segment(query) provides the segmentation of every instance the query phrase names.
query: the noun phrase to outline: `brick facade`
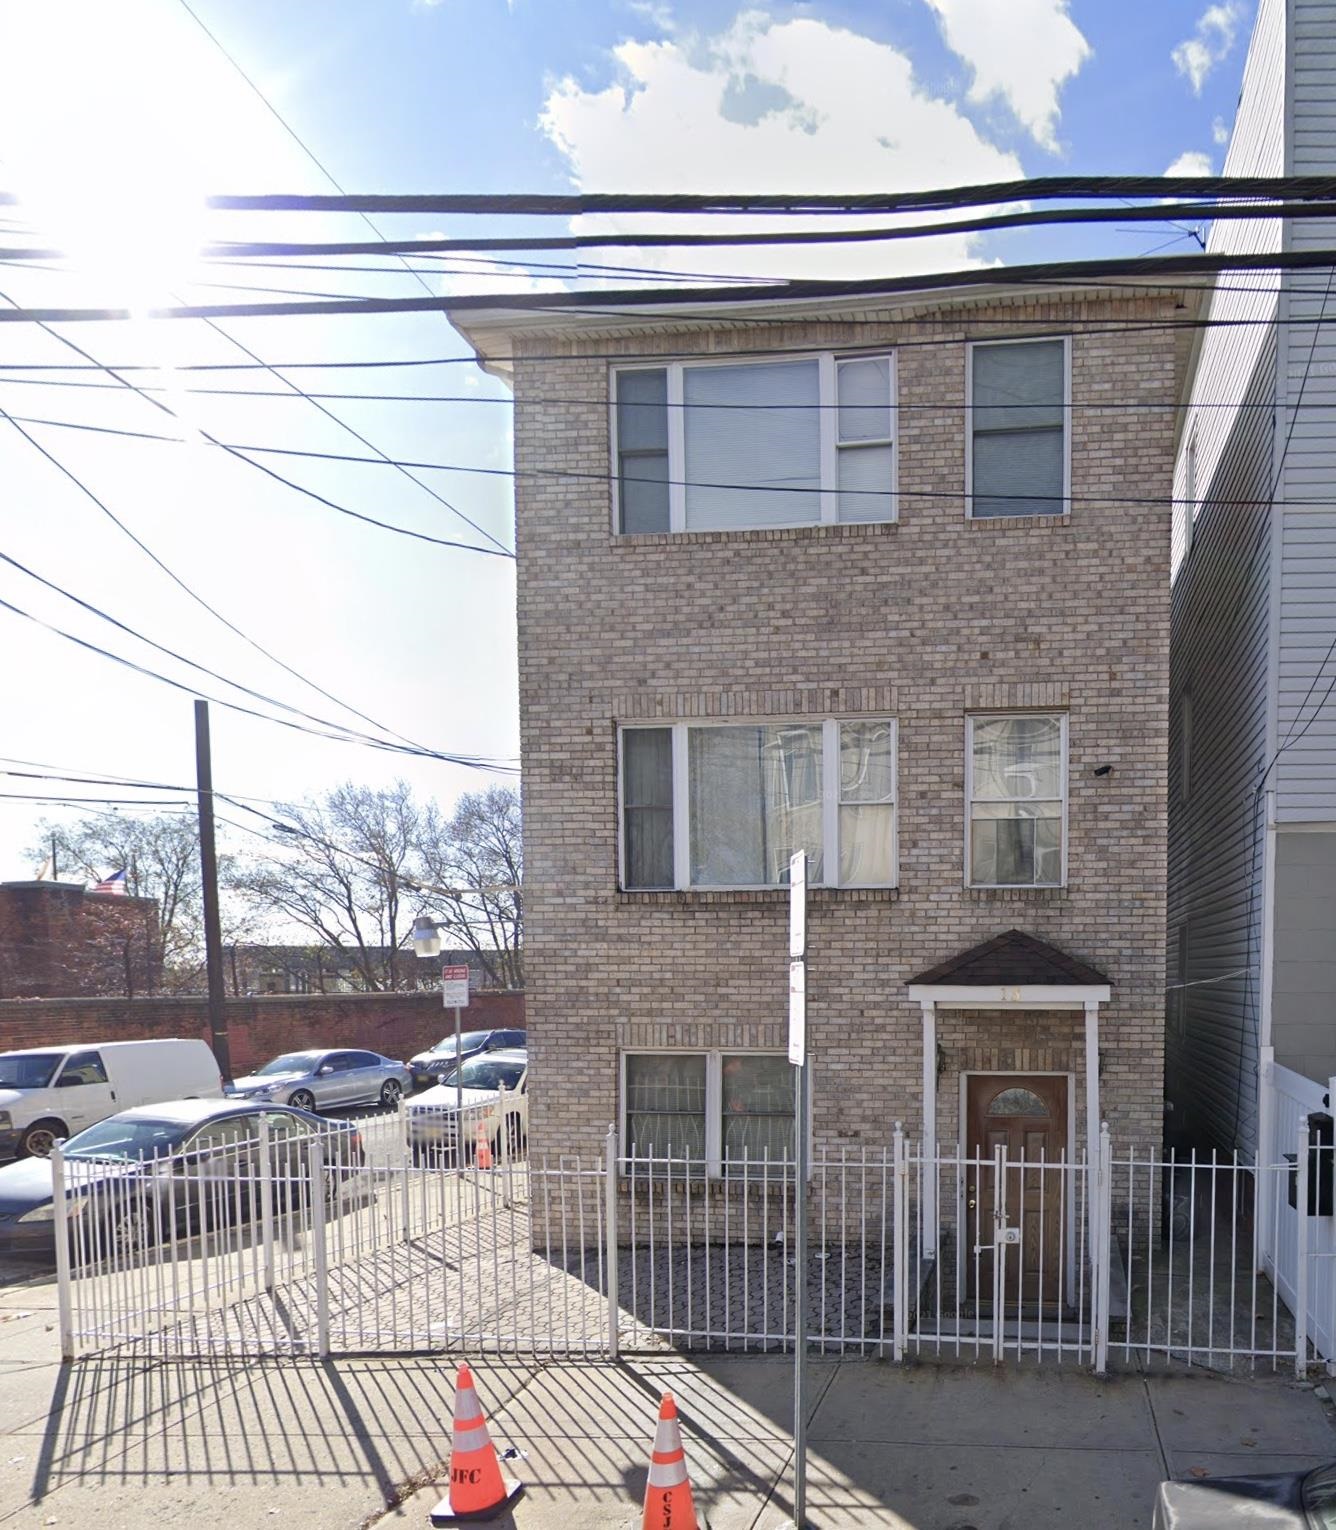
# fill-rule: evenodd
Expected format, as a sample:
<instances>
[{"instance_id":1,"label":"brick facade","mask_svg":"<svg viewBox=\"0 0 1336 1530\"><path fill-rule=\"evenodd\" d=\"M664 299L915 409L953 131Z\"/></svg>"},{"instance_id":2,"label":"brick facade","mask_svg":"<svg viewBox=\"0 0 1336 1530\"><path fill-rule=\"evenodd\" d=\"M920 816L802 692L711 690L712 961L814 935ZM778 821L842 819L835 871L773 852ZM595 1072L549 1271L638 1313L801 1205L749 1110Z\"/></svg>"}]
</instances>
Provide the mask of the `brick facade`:
<instances>
[{"instance_id":1,"label":"brick facade","mask_svg":"<svg viewBox=\"0 0 1336 1530\"><path fill-rule=\"evenodd\" d=\"M131 995L155 992L162 981L162 955L157 904L151 899L92 892L79 883L36 881L0 884L0 999L88 995Z\"/></svg>"},{"instance_id":2,"label":"brick facade","mask_svg":"<svg viewBox=\"0 0 1336 1530\"><path fill-rule=\"evenodd\" d=\"M918 970L1015 926L1109 974L1113 1000L1101 1012L1102 1107L1119 1144L1161 1141L1170 489L1181 340L1156 322L1183 317L1181 294L1057 295L921 305L911 317L706 328L687 320L629 333L616 321L586 315L578 333L509 315L515 355L519 654L526 851L527 997L535 1072L530 1131L537 1150L594 1152L618 1113L618 1055L627 1048L784 1048L787 974L787 892L619 892L616 725L635 720L892 716L899 721L899 888L812 893L809 916L809 1014L817 1149L885 1145L897 1118L914 1134L921 1126L921 1014L903 986ZM613 536L609 485L608 356L825 346L897 345L899 521L895 524ZM964 518L966 339L1026 333L1026 322L1072 338L1071 514L974 522ZM1059 709L1069 714L1069 873L1062 889L983 891L963 886L965 716L974 709ZM1081 1014L941 1013L940 1139L953 1140L962 1068L1058 1069L1075 1073L1077 1122L1084 1107Z\"/></svg>"},{"instance_id":3,"label":"brick facade","mask_svg":"<svg viewBox=\"0 0 1336 1530\"><path fill-rule=\"evenodd\" d=\"M226 1011L234 1073L238 1075L285 1051L317 1046L366 1048L402 1060L434 1044L453 1029L453 1014L443 1009L440 993L398 993L345 995L288 995L226 1001ZM193 997L118 1001L102 999L0 1001L0 1051L42 1046L159 1037L210 1037L206 999ZM473 993L463 1021L465 1028L525 1028L525 998L522 992Z\"/></svg>"}]
</instances>

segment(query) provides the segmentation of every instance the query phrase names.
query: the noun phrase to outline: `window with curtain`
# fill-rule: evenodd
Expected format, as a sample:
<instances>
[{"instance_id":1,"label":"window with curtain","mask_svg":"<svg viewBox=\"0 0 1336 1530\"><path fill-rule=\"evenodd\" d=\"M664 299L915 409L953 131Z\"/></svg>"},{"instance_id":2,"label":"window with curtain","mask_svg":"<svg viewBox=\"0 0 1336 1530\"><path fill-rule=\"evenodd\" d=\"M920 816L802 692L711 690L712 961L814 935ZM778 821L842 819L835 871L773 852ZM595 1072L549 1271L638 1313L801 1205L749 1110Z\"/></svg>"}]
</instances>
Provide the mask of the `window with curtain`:
<instances>
[{"instance_id":1,"label":"window with curtain","mask_svg":"<svg viewBox=\"0 0 1336 1530\"><path fill-rule=\"evenodd\" d=\"M814 885L895 886L896 877L895 723L885 718L756 724L674 724L668 727L626 727L620 733L622 829L621 887L630 890L684 887L764 887L785 885L792 854L801 849L809 856L809 876ZM673 789L678 768L686 774L680 794Z\"/></svg>"},{"instance_id":2,"label":"window with curtain","mask_svg":"<svg viewBox=\"0 0 1336 1530\"><path fill-rule=\"evenodd\" d=\"M968 719L969 811L969 883L975 886L1058 886L1063 882L1063 828L1066 784L1065 719L1060 715L1015 714Z\"/></svg>"},{"instance_id":3,"label":"window with curtain","mask_svg":"<svg viewBox=\"0 0 1336 1530\"><path fill-rule=\"evenodd\" d=\"M794 1083L792 1070L784 1053L706 1051L688 1052L625 1053L622 1108L623 1151L633 1174L655 1172L654 1159L671 1159L672 1167L657 1165L657 1172L681 1173L684 1159L693 1172L717 1178L746 1164L748 1174L759 1178L767 1162L779 1173L794 1159Z\"/></svg>"},{"instance_id":4,"label":"window with curtain","mask_svg":"<svg viewBox=\"0 0 1336 1530\"><path fill-rule=\"evenodd\" d=\"M1066 456L1065 399L1066 341L1054 340L973 344L970 348L971 382L971 517L986 518L1024 515L1060 515L1066 511Z\"/></svg>"},{"instance_id":5,"label":"window with curtain","mask_svg":"<svg viewBox=\"0 0 1336 1530\"><path fill-rule=\"evenodd\" d=\"M621 782L623 826L623 886L635 889L672 888L674 879L672 730L668 728L625 729L621 736L622 775Z\"/></svg>"},{"instance_id":6,"label":"window with curtain","mask_svg":"<svg viewBox=\"0 0 1336 1530\"><path fill-rule=\"evenodd\" d=\"M703 1161L706 1155L707 1059L705 1054L667 1053L663 1054L630 1054L625 1057L625 1147L628 1154L636 1156L667 1156Z\"/></svg>"},{"instance_id":7,"label":"window with curtain","mask_svg":"<svg viewBox=\"0 0 1336 1530\"><path fill-rule=\"evenodd\" d=\"M660 367L616 369L613 373L618 530L624 534L656 531L727 530L854 521L894 521L894 369L891 355L840 357L827 354L743 363L677 362Z\"/></svg>"},{"instance_id":8,"label":"window with curtain","mask_svg":"<svg viewBox=\"0 0 1336 1530\"><path fill-rule=\"evenodd\" d=\"M822 727L817 726L693 727L688 730L688 772L692 885L759 886L785 883L791 856L800 849L809 852L809 874L815 882L822 879L822 802L823 746Z\"/></svg>"}]
</instances>

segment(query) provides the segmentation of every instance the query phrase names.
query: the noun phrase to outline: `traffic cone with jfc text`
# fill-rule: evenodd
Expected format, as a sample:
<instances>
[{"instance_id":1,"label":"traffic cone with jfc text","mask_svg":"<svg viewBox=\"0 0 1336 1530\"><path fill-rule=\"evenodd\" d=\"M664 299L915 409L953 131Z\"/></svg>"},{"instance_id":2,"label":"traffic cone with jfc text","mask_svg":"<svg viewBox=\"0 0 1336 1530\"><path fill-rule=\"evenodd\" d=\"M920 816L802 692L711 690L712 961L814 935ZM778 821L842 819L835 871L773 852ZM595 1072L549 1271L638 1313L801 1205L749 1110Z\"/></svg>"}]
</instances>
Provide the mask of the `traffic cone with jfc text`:
<instances>
[{"instance_id":1,"label":"traffic cone with jfc text","mask_svg":"<svg viewBox=\"0 0 1336 1530\"><path fill-rule=\"evenodd\" d=\"M433 1526L450 1526L466 1522L492 1520L511 1504L522 1492L522 1483L504 1480L494 1446L491 1442L469 1366L460 1365L455 1396L448 1495L431 1510L430 1521Z\"/></svg>"},{"instance_id":2,"label":"traffic cone with jfc text","mask_svg":"<svg viewBox=\"0 0 1336 1530\"><path fill-rule=\"evenodd\" d=\"M490 1170L493 1166L493 1157L490 1142L485 1123L480 1120L477 1125L475 1143L475 1161L478 1168L484 1170Z\"/></svg>"},{"instance_id":3,"label":"traffic cone with jfc text","mask_svg":"<svg viewBox=\"0 0 1336 1530\"><path fill-rule=\"evenodd\" d=\"M661 1403L646 1491L642 1530L701 1530L696 1514L685 1462L685 1457L675 1401L671 1393L664 1393Z\"/></svg>"}]
</instances>

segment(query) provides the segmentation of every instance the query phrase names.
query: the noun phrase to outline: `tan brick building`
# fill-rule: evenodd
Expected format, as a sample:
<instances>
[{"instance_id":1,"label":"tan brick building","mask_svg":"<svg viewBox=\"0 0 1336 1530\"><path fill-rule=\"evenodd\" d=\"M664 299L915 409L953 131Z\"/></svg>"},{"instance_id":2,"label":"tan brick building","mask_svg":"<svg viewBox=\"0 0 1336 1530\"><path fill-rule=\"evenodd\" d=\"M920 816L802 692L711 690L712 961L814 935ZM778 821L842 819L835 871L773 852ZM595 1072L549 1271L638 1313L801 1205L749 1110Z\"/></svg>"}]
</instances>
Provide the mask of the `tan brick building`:
<instances>
[{"instance_id":1,"label":"tan brick building","mask_svg":"<svg viewBox=\"0 0 1336 1530\"><path fill-rule=\"evenodd\" d=\"M806 847L813 858L808 977L815 1144L881 1150L899 1119L910 1132L979 1146L1014 1121L1051 1154L1083 1149L1096 1113L1122 1144L1161 1141L1170 503L1176 412L1197 296L1180 288L1015 284L965 279L755 291L726 302L691 293L455 301L452 315L485 364L514 385L520 683L526 847L527 1012L534 1071L531 1129L536 1152L596 1152L611 1121L635 1144L690 1152L718 1174L731 1154L788 1151L792 1096L786 1062L788 853ZM923 972L1014 930L951 981Z\"/></svg>"}]
</instances>

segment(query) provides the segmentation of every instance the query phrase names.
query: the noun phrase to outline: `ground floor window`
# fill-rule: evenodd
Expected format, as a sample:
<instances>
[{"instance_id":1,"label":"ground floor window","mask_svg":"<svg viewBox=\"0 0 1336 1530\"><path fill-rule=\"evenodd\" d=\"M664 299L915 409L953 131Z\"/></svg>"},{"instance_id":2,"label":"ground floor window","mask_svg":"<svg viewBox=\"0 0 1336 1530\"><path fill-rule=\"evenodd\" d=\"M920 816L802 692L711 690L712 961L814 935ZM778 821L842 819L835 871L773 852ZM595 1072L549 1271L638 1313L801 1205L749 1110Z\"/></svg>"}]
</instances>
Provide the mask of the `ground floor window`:
<instances>
[{"instance_id":1,"label":"ground floor window","mask_svg":"<svg viewBox=\"0 0 1336 1530\"><path fill-rule=\"evenodd\" d=\"M671 1159L713 1178L746 1163L750 1172L763 1173L765 1164L779 1166L794 1156L793 1075L785 1054L754 1052L676 1052L625 1052L622 1059L622 1154L648 1172L652 1158Z\"/></svg>"}]
</instances>

